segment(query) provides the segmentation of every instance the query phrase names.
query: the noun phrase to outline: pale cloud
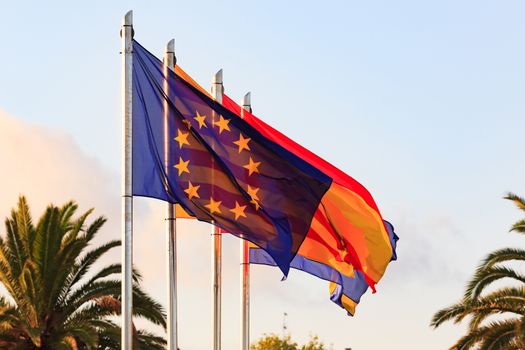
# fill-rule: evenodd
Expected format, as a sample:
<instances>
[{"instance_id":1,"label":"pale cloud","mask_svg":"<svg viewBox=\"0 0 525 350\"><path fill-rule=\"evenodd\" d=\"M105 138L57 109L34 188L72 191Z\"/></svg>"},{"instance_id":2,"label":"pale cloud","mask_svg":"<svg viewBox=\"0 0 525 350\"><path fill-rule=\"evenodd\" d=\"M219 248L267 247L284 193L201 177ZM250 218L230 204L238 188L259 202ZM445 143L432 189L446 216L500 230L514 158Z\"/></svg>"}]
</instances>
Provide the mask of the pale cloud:
<instances>
[{"instance_id":1,"label":"pale cloud","mask_svg":"<svg viewBox=\"0 0 525 350\"><path fill-rule=\"evenodd\" d=\"M78 201L83 208L96 207L98 213L103 213L110 217L115 217L118 209L118 185L114 174L110 174L97 160L84 154L69 135L56 130L52 130L30 124L15 118L0 110L0 165L2 163L0 213L6 214L10 208L16 204L17 199L20 194L26 195L30 201L34 214L40 213L48 203L62 203L73 198Z\"/></svg>"},{"instance_id":2,"label":"pale cloud","mask_svg":"<svg viewBox=\"0 0 525 350\"><path fill-rule=\"evenodd\" d=\"M442 216L436 216L428 218L420 218L403 215L390 219L396 223L396 230L402 238L398 243L397 252L400 259L391 263L385 275L385 280L397 287L401 285L426 283L434 285L450 285L451 282L463 284L470 271L463 265L457 263L458 256L461 256L468 241L466 233L460 231L453 221Z\"/></svg>"}]
</instances>

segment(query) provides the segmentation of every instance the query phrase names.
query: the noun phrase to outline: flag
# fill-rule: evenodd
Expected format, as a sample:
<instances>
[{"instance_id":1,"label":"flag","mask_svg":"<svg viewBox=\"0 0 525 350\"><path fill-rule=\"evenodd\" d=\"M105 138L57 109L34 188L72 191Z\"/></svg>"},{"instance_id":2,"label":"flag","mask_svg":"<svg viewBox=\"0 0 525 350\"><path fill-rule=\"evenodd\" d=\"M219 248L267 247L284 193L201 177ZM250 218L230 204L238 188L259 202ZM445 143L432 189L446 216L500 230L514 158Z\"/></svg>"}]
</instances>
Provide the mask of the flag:
<instances>
[{"instance_id":1,"label":"flag","mask_svg":"<svg viewBox=\"0 0 525 350\"><path fill-rule=\"evenodd\" d=\"M372 196L364 186L347 174L270 126L248 111L242 111L243 119L265 136L316 167L332 179L331 186L323 197L320 204L315 213L309 230L301 247L301 255L308 259L331 267L345 276L354 277L354 270L363 272L364 278L375 293L375 285L383 275L392 256L393 239ZM223 106L241 116L241 107L225 94L223 100Z\"/></svg>"},{"instance_id":2,"label":"flag","mask_svg":"<svg viewBox=\"0 0 525 350\"><path fill-rule=\"evenodd\" d=\"M392 242L378 208L367 189L351 177L271 127L247 111L243 111L244 124L240 122L241 108L226 95L223 95L223 105L219 104L187 74L177 65L175 77L176 82L192 93L192 100L198 100L211 108L210 112L216 117L225 116L227 120L235 121L236 126L244 128L251 127L250 131L270 145L272 150L296 166L299 160L323 174L328 177L328 187L321 197L312 215L309 207L306 211L308 215L302 223L308 222L307 231L287 231L279 236L293 242L289 256L275 261L282 271L287 271L291 260L300 246L303 258L329 266L343 275L353 278L356 271L360 271L368 285L375 291L375 285L383 275L392 256ZM169 174L164 174L160 165L163 161L160 144L162 140L158 131L154 141L144 148L146 153L156 148L156 161L148 160L146 169L158 167L141 178L142 188L135 186L136 175L134 175L134 193L178 203L177 217L193 216L200 220L211 221L209 216L197 216L172 193ZM264 241L269 236L259 237L255 231L249 230L243 237L255 243L267 251L273 259L275 254L283 252L283 245L277 245L275 238L268 244L259 245L256 241ZM256 209L260 209L259 194L267 194L275 192L254 192L254 188L240 185L242 192ZM236 226L233 230L218 222L219 227L236 235L241 235L243 227ZM159 82L163 79L157 62L155 81L157 93L161 90ZM242 146L245 136L239 135L238 143L239 153L244 152ZM312 171L309 175L326 186L325 178L318 177ZM169 103L179 114L185 114L177 109L177 104ZM151 55L150 60L157 61L153 56L139 46L143 53ZM304 203L298 195L296 205L300 206ZM160 102L157 102L156 115L160 114ZM187 110L183 122L189 123ZM314 203L320 196L316 196L309 204ZM216 144L211 143L211 148L215 151ZM164 96L165 99L172 100L172 96ZM216 152L211 152L216 156L222 156ZM174 96L175 100L184 98ZM253 167L255 163L245 165ZM170 75L169 80L175 79ZM167 176L169 180L162 180ZM221 132L219 125L219 137Z\"/></svg>"},{"instance_id":3,"label":"flag","mask_svg":"<svg viewBox=\"0 0 525 350\"><path fill-rule=\"evenodd\" d=\"M338 305L346 310L348 314L353 316L357 305L362 297L368 289L368 284L362 272L356 270L353 277L346 276L329 266L309 259L302 255L301 248L291 263L292 268L303 271L322 279L329 281L329 295L331 300ZM277 265L265 251L254 245L250 245L249 252L249 263L273 266ZM398 238L394 231L393 227L387 220L385 222L392 244L392 260L397 260L396 249L396 245Z\"/></svg>"},{"instance_id":4,"label":"flag","mask_svg":"<svg viewBox=\"0 0 525 350\"><path fill-rule=\"evenodd\" d=\"M304 257L327 265L347 276L353 277L355 269L363 272L367 282L375 292L375 285L383 275L390 260L392 245L392 236L388 234L388 229L373 198L367 189L350 176L307 149L303 147L267 124L248 111L244 110L227 95L223 95L223 105L238 116L242 115L244 120L263 135L313 165L326 174L332 179L331 187L322 199L320 204L315 213L309 230L301 247ZM206 94L205 90L201 87L183 70L177 65L176 70L177 74L197 89Z\"/></svg>"},{"instance_id":5,"label":"flag","mask_svg":"<svg viewBox=\"0 0 525 350\"><path fill-rule=\"evenodd\" d=\"M393 236L388 234L387 225L383 223L379 210L368 190L358 182L331 164L295 142L259 119L251 113L245 110L241 111L241 107L226 95L223 95L223 105L238 116L242 115L244 120L264 135L298 156L316 166L334 180L332 195L322 199L320 207L316 212L312 225L303 244L305 255L313 259L324 263L349 276L353 276L354 267L363 268L359 262L360 256L364 256L365 268L368 260L379 266L378 270L381 277L389 261L388 254L389 248L385 236L390 242L390 248L394 245ZM180 66L176 66L176 71L178 75L206 95L206 91L195 82ZM331 198L336 197L339 191L343 202L339 207L331 205ZM375 284L379 279L376 273L376 280L366 275L367 282L374 289ZM353 255L347 254L347 247L352 245L357 240L356 248ZM177 217L189 217L182 211L177 211ZM354 226L350 221L356 218ZM359 217L360 213L364 213L363 218ZM346 194L341 188L348 190ZM371 223L367 228L366 222ZM315 254L316 248L320 248Z\"/></svg>"},{"instance_id":6,"label":"flag","mask_svg":"<svg viewBox=\"0 0 525 350\"><path fill-rule=\"evenodd\" d=\"M133 195L151 197L178 204L188 213L200 220L209 222L235 235L243 237L267 251L284 274L288 274L291 262L309 230L312 219L321 201L331 184L331 178L315 167L263 135L241 118L171 71L164 77L163 63L134 40L133 59L133 126L132 133Z\"/></svg>"}]
</instances>

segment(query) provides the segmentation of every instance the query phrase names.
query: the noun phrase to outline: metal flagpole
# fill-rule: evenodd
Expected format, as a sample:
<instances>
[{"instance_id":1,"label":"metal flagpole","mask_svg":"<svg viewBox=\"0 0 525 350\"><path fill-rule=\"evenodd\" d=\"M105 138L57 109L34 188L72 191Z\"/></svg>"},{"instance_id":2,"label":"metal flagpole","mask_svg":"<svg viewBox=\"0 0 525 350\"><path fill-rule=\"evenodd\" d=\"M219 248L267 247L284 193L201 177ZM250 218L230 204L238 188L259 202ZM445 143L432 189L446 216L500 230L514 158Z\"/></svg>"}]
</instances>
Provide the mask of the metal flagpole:
<instances>
[{"instance_id":1,"label":"metal flagpole","mask_svg":"<svg viewBox=\"0 0 525 350\"><path fill-rule=\"evenodd\" d=\"M221 287L222 281L221 277L222 271L222 236L218 227L212 225L212 309L212 350L221 350ZM211 94L219 103L222 103L223 87L223 83L222 68L214 76L212 81ZM212 121L215 121L215 116L212 116Z\"/></svg>"},{"instance_id":2,"label":"metal flagpole","mask_svg":"<svg viewBox=\"0 0 525 350\"><path fill-rule=\"evenodd\" d=\"M167 350L178 350L177 318L177 263L176 240L176 226L175 205L171 203L166 203L166 216L167 254L168 295L167 330ZM163 87L166 95L169 99L169 93L168 72L175 69L176 59L174 51L174 38L167 43L164 55L164 74L165 78ZM170 140L169 131L169 104L166 99L164 102L164 139L165 167L166 175L169 175L170 168L169 161L170 157L169 150L169 144Z\"/></svg>"},{"instance_id":3,"label":"metal flagpole","mask_svg":"<svg viewBox=\"0 0 525 350\"><path fill-rule=\"evenodd\" d=\"M132 171L132 52L133 48L132 39L133 35L132 16L132 11L128 11L122 21L121 36L122 74L122 106L121 110L122 124L122 234L123 247L122 252L122 274L121 307L122 317L121 350L132 350L132 307L133 303L132 296L133 227Z\"/></svg>"},{"instance_id":4,"label":"metal flagpole","mask_svg":"<svg viewBox=\"0 0 525 350\"><path fill-rule=\"evenodd\" d=\"M249 275L250 271L249 258L249 241L242 239L240 241L240 251L241 257L240 268L241 280L240 284L241 290L241 335L240 350L249 350L250 338L250 292ZM251 103L251 93L249 92L243 97L242 101L241 118L245 111L252 112Z\"/></svg>"}]
</instances>

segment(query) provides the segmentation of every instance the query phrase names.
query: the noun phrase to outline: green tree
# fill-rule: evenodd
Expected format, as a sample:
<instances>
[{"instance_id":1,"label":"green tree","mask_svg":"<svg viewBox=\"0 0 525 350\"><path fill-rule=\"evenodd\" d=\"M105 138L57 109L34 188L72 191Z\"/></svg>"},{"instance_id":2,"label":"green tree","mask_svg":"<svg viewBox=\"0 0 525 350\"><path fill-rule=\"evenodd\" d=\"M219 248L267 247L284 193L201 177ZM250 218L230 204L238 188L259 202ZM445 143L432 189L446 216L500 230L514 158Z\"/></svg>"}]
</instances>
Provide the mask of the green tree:
<instances>
[{"instance_id":1,"label":"green tree","mask_svg":"<svg viewBox=\"0 0 525 350\"><path fill-rule=\"evenodd\" d=\"M11 216L5 220L6 233L0 240L0 281L9 295L0 298L0 349L49 350L120 349L120 327L112 319L121 312L121 285L118 275L121 271L121 264L110 264L97 271L91 271L93 266L105 253L121 245L119 240L111 241L94 248L89 246L106 219L101 216L86 226L86 221L92 209L75 218L78 207L73 201L59 207L50 204L34 226L26 199L20 196L17 208L12 210ZM133 297L134 315L146 319L154 324L166 327L166 322L162 307L144 292L139 286L140 276L135 270ZM143 330L134 330L135 348L156 350L165 348L165 339Z\"/></svg>"},{"instance_id":2,"label":"green tree","mask_svg":"<svg viewBox=\"0 0 525 350\"><path fill-rule=\"evenodd\" d=\"M301 349L302 350L326 350L328 349L324 346L323 342L320 341L317 335L313 335L315 336L312 336L308 343L302 346Z\"/></svg>"},{"instance_id":3,"label":"green tree","mask_svg":"<svg viewBox=\"0 0 525 350\"><path fill-rule=\"evenodd\" d=\"M318 336L312 336L308 343L300 347L297 343L292 341L290 335L286 335L282 338L275 334L266 334L255 343L251 345L250 349L253 350L327 350L323 343L319 340Z\"/></svg>"},{"instance_id":4,"label":"green tree","mask_svg":"<svg viewBox=\"0 0 525 350\"><path fill-rule=\"evenodd\" d=\"M520 248L505 248L490 253L479 266L468 284L463 298L457 303L436 313L431 322L432 327L438 327L446 321L452 321L457 324L468 318L468 333L458 340L450 349L461 350L477 349L484 350L510 350L525 349L525 276L515 262L525 262L525 250ZM517 195L510 193L504 198L514 202L519 209L525 212L525 200ZM525 220L520 220L511 227L511 232L525 233ZM505 286L496 288L507 281L512 282Z\"/></svg>"},{"instance_id":5,"label":"green tree","mask_svg":"<svg viewBox=\"0 0 525 350\"><path fill-rule=\"evenodd\" d=\"M297 343L293 342L292 341L289 335L287 335L282 338L275 334L266 334L255 343L250 346L250 350L298 350Z\"/></svg>"}]
</instances>

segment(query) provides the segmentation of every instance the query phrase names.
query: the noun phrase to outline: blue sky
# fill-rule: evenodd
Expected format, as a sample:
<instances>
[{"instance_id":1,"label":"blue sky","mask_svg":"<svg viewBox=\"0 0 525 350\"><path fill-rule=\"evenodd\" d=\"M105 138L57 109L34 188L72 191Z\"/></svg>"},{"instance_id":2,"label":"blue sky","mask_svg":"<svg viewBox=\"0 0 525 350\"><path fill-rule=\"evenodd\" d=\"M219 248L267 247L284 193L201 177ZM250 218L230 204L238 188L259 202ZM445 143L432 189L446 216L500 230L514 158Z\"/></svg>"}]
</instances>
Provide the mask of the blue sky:
<instances>
[{"instance_id":1,"label":"blue sky","mask_svg":"<svg viewBox=\"0 0 525 350\"><path fill-rule=\"evenodd\" d=\"M281 283L278 275L253 284L259 288L254 303L252 338L263 332L279 331L282 308L287 308L291 332L302 340L312 331L339 349L350 343L356 349L379 349L383 343L377 339L370 341L370 326L380 324L382 329L394 324L385 336L394 349L441 349L451 344L459 332L453 327L432 331L427 328L432 312L457 300L473 267L484 254L497 247L522 243L522 239L505 233L520 214L500 197L509 190L525 195L524 164L518 160L525 128L525 24L523 20L525 5L522 1L262 1L256 2L222 1L153 2L95 1L78 3L52 1L44 3L5 2L0 13L1 52L0 59L0 109L24 121L70 135L83 153L97 161L117 180L120 167L119 116L120 81L119 30L121 18L127 10L134 9L136 39L159 57L167 40L175 38L178 63L206 88L216 70L223 67L226 93L237 99L250 90L255 114L359 180L373 193L385 217L394 223L400 236L399 260L390 267L376 295L364 298L356 318L350 320L328 303L323 304L308 323L309 309L286 298L307 288L326 288L308 277ZM183 313L180 325L187 335L183 349L192 350L191 336L196 331L184 326ZM237 344L235 329L225 337L225 344ZM264 302L277 305L265 313Z\"/></svg>"}]
</instances>

